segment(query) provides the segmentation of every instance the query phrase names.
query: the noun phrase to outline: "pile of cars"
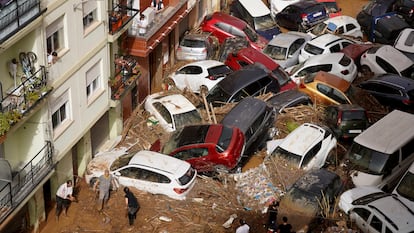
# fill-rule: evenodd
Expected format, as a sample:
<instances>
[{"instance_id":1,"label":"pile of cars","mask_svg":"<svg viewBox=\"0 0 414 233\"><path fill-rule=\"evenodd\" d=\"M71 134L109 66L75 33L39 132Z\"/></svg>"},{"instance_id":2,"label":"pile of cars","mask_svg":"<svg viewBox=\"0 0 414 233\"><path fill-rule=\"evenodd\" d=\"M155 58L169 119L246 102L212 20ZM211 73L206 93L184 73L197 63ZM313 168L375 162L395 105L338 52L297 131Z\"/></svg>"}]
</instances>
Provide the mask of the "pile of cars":
<instances>
[{"instance_id":1,"label":"pile of cars","mask_svg":"<svg viewBox=\"0 0 414 233\"><path fill-rule=\"evenodd\" d=\"M399 0L371 0L355 18L342 14L335 1L293 0L270 0L269 7L260 0L234 0L230 6L230 13L215 12L206 16L200 26L201 33L187 33L182 36L176 53L177 59L188 62L169 75L169 88L188 89L203 99L202 104L196 107L181 94L166 92L154 93L146 98L144 107L151 117L151 122L159 125L170 135L168 140L161 145L132 155L127 153L112 157L98 156L87 166L87 181L92 184L102 171L97 171L101 162L124 185L129 185L153 193L161 193L176 199L184 199L196 181L196 174L214 175L218 172L239 173L242 167L254 153L266 148L269 157L280 157L296 168L306 171L305 175L286 191L286 195L282 200L311 210L311 215L319 215L321 210L318 204L325 198L331 206L340 195L339 207L360 227L362 232L412 232L414 219L413 206L414 154L414 114L414 62L409 54L414 54L414 30L405 24L412 24L412 10L411 1ZM298 105L322 105L324 124L309 122L302 123L281 139L273 140L276 132L275 122L286 109ZM361 97L357 89L374 98L390 111L377 122L372 122L369 110L357 104ZM209 124L203 121L200 112L200 108L221 107L229 103L237 103L219 122ZM326 168L331 165L347 170L355 189L350 189L339 175ZM349 146L340 167L338 165L338 143L344 141ZM271 96L264 101L256 97L264 94ZM150 155L157 158L155 162L150 160ZM290 30L282 33L280 27ZM399 24L392 28L388 24Z\"/></svg>"}]
</instances>

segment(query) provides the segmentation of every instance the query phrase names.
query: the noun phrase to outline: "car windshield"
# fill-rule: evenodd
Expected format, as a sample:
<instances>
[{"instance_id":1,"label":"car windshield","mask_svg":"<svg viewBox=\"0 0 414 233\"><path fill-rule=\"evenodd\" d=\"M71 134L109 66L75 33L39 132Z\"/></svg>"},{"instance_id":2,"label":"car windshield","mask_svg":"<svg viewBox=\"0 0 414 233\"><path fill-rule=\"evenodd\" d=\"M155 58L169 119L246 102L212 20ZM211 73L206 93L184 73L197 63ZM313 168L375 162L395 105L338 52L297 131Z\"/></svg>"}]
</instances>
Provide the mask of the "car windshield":
<instances>
[{"instance_id":1,"label":"car windshield","mask_svg":"<svg viewBox=\"0 0 414 233\"><path fill-rule=\"evenodd\" d=\"M277 46L268 44L264 49L263 52L269 56L273 59L278 60L285 60L287 56L287 48Z\"/></svg>"},{"instance_id":2,"label":"car windshield","mask_svg":"<svg viewBox=\"0 0 414 233\"><path fill-rule=\"evenodd\" d=\"M181 177L178 179L180 184L183 185L185 185L189 183L193 178L195 174L195 171L191 166L188 171Z\"/></svg>"},{"instance_id":3,"label":"car windshield","mask_svg":"<svg viewBox=\"0 0 414 233\"><path fill-rule=\"evenodd\" d=\"M130 161L134 154L132 153L130 154L123 155L117 158L111 165L110 170L113 171L122 167L128 165L129 161Z\"/></svg>"},{"instance_id":4,"label":"car windshield","mask_svg":"<svg viewBox=\"0 0 414 233\"><path fill-rule=\"evenodd\" d=\"M220 66L215 66L208 69L207 69L209 76L221 76L226 75L232 72L232 70L226 65L218 65Z\"/></svg>"},{"instance_id":5,"label":"car windshield","mask_svg":"<svg viewBox=\"0 0 414 233\"><path fill-rule=\"evenodd\" d=\"M300 63L292 68L292 70L288 73L293 74L297 72L303 68L305 63L303 62L301 63Z\"/></svg>"},{"instance_id":6,"label":"car windshield","mask_svg":"<svg viewBox=\"0 0 414 233\"><path fill-rule=\"evenodd\" d=\"M315 35L319 35L324 34L324 32L327 27L327 25L326 24L322 22L322 23L317 24L311 31L311 33Z\"/></svg>"},{"instance_id":7,"label":"car windshield","mask_svg":"<svg viewBox=\"0 0 414 233\"><path fill-rule=\"evenodd\" d=\"M396 190L397 193L403 197L409 199L409 200L414 202L414 188L413 190L414 184L414 174L408 171L401 181Z\"/></svg>"},{"instance_id":8,"label":"car windshield","mask_svg":"<svg viewBox=\"0 0 414 233\"><path fill-rule=\"evenodd\" d=\"M401 70L401 75L406 77L411 78L413 79L414 77L414 65L411 66L406 69L402 71Z\"/></svg>"},{"instance_id":9,"label":"car windshield","mask_svg":"<svg viewBox=\"0 0 414 233\"><path fill-rule=\"evenodd\" d=\"M254 22L255 30L265 30L267 29L276 27L276 23L275 22L271 17L270 15L271 14L260 17L256 17L254 18Z\"/></svg>"},{"instance_id":10,"label":"car windshield","mask_svg":"<svg viewBox=\"0 0 414 233\"><path fill-rule=\"evenodd\" d=\"M365 120L366 118L366 116L365 111L344 111L342 114L342 119L345 120Z\"/></svg>"},{"instance_id":11,"label":"car windshield","mask_svg":"<svg viewBox=\"0 0 414 233\"><path fill-rule=\"evenodd\" d=\"M277 79L280 86L282 86L289 82L290 81L290 77L288 75L284 70L280 67L272 71L272 73L276 78Z\"/></svg>"},{"instance_id":12,"label":"car windshield","mask_svg":"<svg viewBox=\"0 0 414 233\"><path fill-rule=\"evenodd\" d=\"M290 152L284 149L279 146L278 146L272 154L277 156L281 156L281 157L286 159L293 164L298 167L299 167L300 163L302 157L296 154Z\"/></svg>"},{"instance_id":13,"label":"car windshield","mask_svg":"<svg viewBox=\"0 0 414 233\"><path fill-rule=\"evenodd\" d=\"M383 174L385 165L388 160L389 155L367 148L359 144L354 142L347 154L352 167L350 168L353 170L359 170L359 171L375 175L379 175Z\"/></svg>"},{"instance_id":14,"label":"car windshield","mask_svg":"<svg viewBox=\"0 0 414 233\"><path fill-rule=\"evenodd\" d=\"M219 139L217 145L216 149L220 152L224 152L228 147L230 143L233 136L233 129L228 127L226 127L224 126Z\"/></svg>"},{"instance_id":15,"label":"car windshield","mask_svg":"<svg viewBox=\"0 0 414 233\"><path fill-rule=\"evenodd\" d=\"M220 104L220 102L225 103L230 99L231 95L230 95L223 90L219 85L217 85L212 88L207 96L207 101L212 103L214 107L214 104Z\"/></svg>"},{"instance_id":16,"label":"car windshield","mask_svg":"<svg viewBox=\"0 0 414 233\"><path fill-rule=\"evenodd\" d=\"M178 128L180 128L185 125L189 125L199 123L201 122L201 118L200 115L197 110L194 110L180 114L177 114L173 115L175 126L176 130Z\"/></svg>"},{"instance_id":17,"label":"car windshield","mask_svg":"<svg viewBox=\"0 0 414 233\"><path fill-rule=\"evenodd\" d=\"M250 41L255 42L257 42L258 38L258 37L257 33L250 28L251 27L246 26L243 30L244 33L246 34Z\"/></svg>"},{"instance_id":18,"label":"car windshield","mask_svg":"<svg viewBox=\"0 0 414 233\"><path fill-rule=\"evenodd\" d=\"M316 46L309 43L306 43L305 47L304 48L305 51L311 54L315 55L322 54L324 50L323 48L320 48Z\"/></svg>"},{"instance_id":19,"label":"car windshield","mask_svg":"<svg viewBox=\"0 0 414 233\"><path fill-rule=\"evenodd\" d=\"M197 48L201 48L205 47L205 42L200 40L190 39L185 39L181 41L180 46L187 47Z\"/></svg>"}]
</instances>

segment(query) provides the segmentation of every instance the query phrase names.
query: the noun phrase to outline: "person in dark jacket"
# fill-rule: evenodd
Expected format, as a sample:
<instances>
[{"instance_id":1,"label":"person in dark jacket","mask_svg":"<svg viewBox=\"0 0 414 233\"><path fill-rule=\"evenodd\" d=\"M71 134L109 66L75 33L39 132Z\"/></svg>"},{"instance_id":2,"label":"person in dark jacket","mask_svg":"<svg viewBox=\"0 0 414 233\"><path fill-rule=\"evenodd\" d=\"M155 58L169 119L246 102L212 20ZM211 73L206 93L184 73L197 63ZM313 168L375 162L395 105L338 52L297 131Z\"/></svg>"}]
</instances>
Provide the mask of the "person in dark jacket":
<instances>
[{"instance_id":1,"label":"person in dark jacket","mask_svg":"<svg viewBox=\"0 0 414 233\"><path fill-rule=\"evenodd\" d=\"M126 187L124 188L125 196L125 200L128 216L129 221L129 225L132 226L134 222L134 219L136 219L136 215L140 207L137 199L134 194L130 191L128 187Z\"/></svg>"}]
</instances>

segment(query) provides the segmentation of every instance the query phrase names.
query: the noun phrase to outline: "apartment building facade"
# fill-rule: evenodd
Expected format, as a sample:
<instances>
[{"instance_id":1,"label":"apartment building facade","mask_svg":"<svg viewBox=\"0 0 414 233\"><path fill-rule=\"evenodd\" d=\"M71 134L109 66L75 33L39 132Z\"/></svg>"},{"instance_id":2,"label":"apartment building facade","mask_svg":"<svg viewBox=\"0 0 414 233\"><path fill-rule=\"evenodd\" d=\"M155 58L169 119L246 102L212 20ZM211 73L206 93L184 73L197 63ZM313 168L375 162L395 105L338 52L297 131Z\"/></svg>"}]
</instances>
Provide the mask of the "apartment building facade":
<instances>
[{"instance_id":1,"label":"apartment building facade","mask_svg":"<svg viewBox=\"0 0 414 233\"><path fill-rule=\"evenodd\" d=\"M38 232L53 208L57 187L69 179L81 182L87 164L99 150L115 140L122 130L123 123L131 114L134 108L150 93L161 89L163 78L174 63L175 51L179 41L186 31L198 25L205 15L221 8L226 2L218 0L164 0L164 8L160 13L152 12L151 0L108 0L1 0L0 23L0 216L0 232ZM136 35L136 19L144 13L153 15L154 19L144 35Z\"/></svg>"}]
</instances>

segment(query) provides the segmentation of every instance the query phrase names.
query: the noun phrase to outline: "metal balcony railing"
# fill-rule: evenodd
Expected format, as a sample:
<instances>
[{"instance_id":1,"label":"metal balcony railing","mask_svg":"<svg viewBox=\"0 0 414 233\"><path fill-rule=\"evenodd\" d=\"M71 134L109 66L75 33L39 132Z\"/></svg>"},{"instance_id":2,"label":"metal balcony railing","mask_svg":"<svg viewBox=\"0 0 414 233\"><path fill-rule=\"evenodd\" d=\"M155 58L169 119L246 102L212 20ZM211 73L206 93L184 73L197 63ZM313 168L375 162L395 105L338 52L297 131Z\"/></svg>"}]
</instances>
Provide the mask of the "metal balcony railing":
<instances>
[{"instance_id":1,"label":"metal balcony railing","mask_svg":"<svg viewBox=\"0 0 414 233\"><path fill-rule=\"evenodd\" d=\"M11 0L9 1L2 1L2 4L0 4L0 44L12 36L17 32L42 14L47 9L41 9L40 0Z\"/></svg>"},{"instance_id":2,"label":"metal balcony railing","mask_svg":"<svg viewBox=\"0 0 414 233\"><path fill-rule=\"evenodd\" d=\"M5 220L8 215L12 213L17 206L24 200L49 173L53 170L54 166L52 159L53 151L52 145L50 141L47 141L43 148L22 168L14 173L13 173L11 182L0 181L0 185L3 184L0 188L0 224Z\"/></svg>"},{"instance_id":3,"label":"metal balcony railing","mask_svg":"<svg viewBox=\"0 0 414 233\"><path fill-rule=\"evenodd\" d=\"M139 10L131 7L117 4L113 8L108 14L109 22L109 33L112 35L119 31L135 17L139 12Z\"/></svg>"}]
</instances>

